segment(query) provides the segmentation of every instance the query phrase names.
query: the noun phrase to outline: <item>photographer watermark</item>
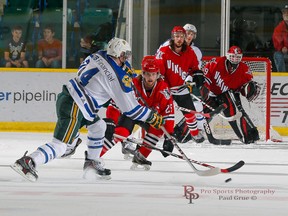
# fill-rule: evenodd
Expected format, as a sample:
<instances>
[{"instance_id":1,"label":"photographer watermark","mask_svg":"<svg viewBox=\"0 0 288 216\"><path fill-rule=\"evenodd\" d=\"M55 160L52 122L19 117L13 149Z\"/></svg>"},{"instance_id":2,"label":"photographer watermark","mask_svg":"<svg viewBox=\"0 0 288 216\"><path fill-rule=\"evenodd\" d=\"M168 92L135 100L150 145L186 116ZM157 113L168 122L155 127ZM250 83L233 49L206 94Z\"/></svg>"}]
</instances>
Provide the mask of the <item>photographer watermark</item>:
<instances>
[{"instance_id":1,"label":"photographer watermark","mask_svg":"<svg viewBox=\"0 0 288 216\"><path fill-rule=\"evenodd\" d=\"M254 200L260 199L264 197L270 197L274 195L276 191L273 189L260 189L238 188L197 188L191 185L183 185L184 191L184 197L189 200L189 203L193 203L193 201L199 198L216 197L214 198L220 201L233 200L237 201Z\"/></svg>"}]
</instances>

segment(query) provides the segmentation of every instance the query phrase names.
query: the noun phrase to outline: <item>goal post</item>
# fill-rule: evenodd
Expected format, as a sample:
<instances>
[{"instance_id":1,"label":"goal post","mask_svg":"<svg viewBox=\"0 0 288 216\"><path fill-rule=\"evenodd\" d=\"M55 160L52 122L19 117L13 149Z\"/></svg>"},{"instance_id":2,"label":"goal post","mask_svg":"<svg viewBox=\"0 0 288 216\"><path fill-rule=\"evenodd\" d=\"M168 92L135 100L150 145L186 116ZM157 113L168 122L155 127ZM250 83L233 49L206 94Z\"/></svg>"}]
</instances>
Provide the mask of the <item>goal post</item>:
<instances>
[{"instance_id":1,"label":"goal post","mask_svg":"<svg viewBox=\"0 0 288 216\"><path fill-rule=\"evenodd\" d=\"M271 95L270 91L271 87L271 77L272 67L271 62L268 58L260 57L243 57L242 61L247 64L252 72L255 81L258 82L261 87L261 90L259 96L256 100L252 102L248 102L246 98L241 95L241 99L242 105L245 110L257 128L260 136L260 140L265 141L271 140L274 141L281 141L281 137L271 126L271 114ZM228 122L218 117L211 121L211 127L215 134L215 138L221 134L221 137L225 133L225 137L232 139L237 138L233 131ZM202 60L202 69L208 61L217 57L210 56L205 56Z\"/></svg>"}]
</instances>

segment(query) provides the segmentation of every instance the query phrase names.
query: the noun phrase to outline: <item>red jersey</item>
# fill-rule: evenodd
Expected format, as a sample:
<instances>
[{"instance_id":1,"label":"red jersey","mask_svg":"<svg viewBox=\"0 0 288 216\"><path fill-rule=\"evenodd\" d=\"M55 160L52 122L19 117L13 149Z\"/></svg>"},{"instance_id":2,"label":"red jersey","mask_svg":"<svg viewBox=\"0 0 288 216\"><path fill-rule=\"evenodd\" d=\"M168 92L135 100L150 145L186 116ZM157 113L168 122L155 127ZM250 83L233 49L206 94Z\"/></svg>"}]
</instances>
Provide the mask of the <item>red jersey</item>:
<instances>
[{"instance_id":1,"label":"red jersey","mask_svg":"<svg viewBox=\"0 0 288 216\"><path fill-rule=\"evenodd\" d=\"M156 57L159 61L160 71L161 73L164 77L169 87L180 86L182 85L186 82L184 81L188 74L192 75L194 71L199 70L198 65L199 64L195 53L190 46L187 46L187 49L183 52L177 53L172 50L169 45L161 47L157 53Z\"/></svg>"},{"instance_id":2,"label":"red jersey","mask_svg":"<svg viewBox=\"0 0 288 216\"><path fill-rule=\"evenodd\" d=\"M174 125L174 110L173 99L171 95L170 91L166 83L162 79L158 79L155 86L153 88L151 92L150 91L146 91L143 85L142 80L142 76L139 76L135 78L134 77L133 82L137 90L136 92L135 90L136 97L141 105L145 105L141 99L138 95L139 94L140 94L147 104L151 109L157 110L158 113L163 116L165 122L164 126L166 130L170 133L174 132L173 131Z\"/></svg>"},{"instance_id":3,"label":"red jersey","mask_svg":"<svg viewBox=\"0 0 288 216\"><path fill-rule=\"evenodd\" d=\"M285 22L283 21L281 21L276 27L274 30L272 37L273 41L273 44L276 51L281 51L283 47L287 47L288 49L288 28Z\"/></svg>"},{"instance_id":4,"label":"red jersey","mask_svg":"<svg viewBox=\"0 0 288 216\"><path fill-rule=\"evenodd\" d=\"M238 66L234 72L230 73L226 65L227 58L225 56L221 57L212 59L209 63L207 63L203 70L205 75L207 79L206 86L208 87L210 91L216 95L219 95L229 90L239 91L242 86L246 83L253 79L253 77L252 73L249 68L245 63L241 62L238 65Z\"/></svg>"}]
</instances>

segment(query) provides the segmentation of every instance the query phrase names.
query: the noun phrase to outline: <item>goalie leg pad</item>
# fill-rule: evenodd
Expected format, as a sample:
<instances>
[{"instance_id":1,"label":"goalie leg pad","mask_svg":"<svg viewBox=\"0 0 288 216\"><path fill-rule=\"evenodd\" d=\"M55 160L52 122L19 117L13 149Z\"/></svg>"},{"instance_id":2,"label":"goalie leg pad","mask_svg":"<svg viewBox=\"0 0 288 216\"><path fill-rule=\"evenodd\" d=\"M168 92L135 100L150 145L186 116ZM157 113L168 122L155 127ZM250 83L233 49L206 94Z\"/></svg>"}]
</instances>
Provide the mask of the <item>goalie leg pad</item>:
<instances>
[{"instance_id":1,"label":"goalie leg pad","mask_svg":"<svg viewBox=\"0 0 288 216\"><path fill-rule=\"evenodd\" d=\"M222 104L223 103L227 105L227 107L223 112L226 117L230 117L236 115L237 110L237 106L236 106L234 98L238 98L235 93L234 93L227 91L217 97L217 99L220 103L218 104Z\"/></svg>"},{"instance_id":2,"label":"goalie leg pad","mask_svg":"<svg viewBox=\"0 0 288 216\"><path fill-rule=\"evenodd\" d=\"M253 143L261 138L259 138L259 133L257 129L252 123L253 122L249 122L248 123L249 119L247 119L245 115L241 117L240 121L241 125L241 129L244 137L244 143L247 144Z\"/></svg>"}]
</instances>

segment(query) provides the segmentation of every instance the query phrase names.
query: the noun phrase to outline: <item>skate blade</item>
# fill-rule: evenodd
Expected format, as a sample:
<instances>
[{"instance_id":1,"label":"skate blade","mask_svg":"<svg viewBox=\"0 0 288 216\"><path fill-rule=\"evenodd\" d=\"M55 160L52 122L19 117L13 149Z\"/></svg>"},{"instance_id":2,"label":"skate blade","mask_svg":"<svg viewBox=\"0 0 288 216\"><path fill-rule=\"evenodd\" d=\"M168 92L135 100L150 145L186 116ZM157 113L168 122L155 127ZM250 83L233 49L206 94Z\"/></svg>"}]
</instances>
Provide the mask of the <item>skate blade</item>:
<instances>
[{"instance_id":1,"label":"skate blade","mask_svg":"<svg viewBox=\"0 0 288 216\"><path fill-rule=\"evenodd\" d=\"M140 165L136 163L133 163L130 168L132 170L137 171L135 170L149 171L151 167L150 165Z\"/></svg>"},{"instance_id":2,"label":"skate blade","mask_svg":"<svg viewBox=\"0 0 288 216\"><path fill-rule=\"evenodd\" d=\"M111 175L100 175L95 172L95 170L91 169L87 169L83 171L83 176L82 178L86 180L109 180L111 179Z\"/></svg>"},{"instance_id":3,"label":"skate blade","mask_svg":"<svg viewBox=\"0 0 288 216\"><path fill-rule=\"evenodd\" d=\"M27 180L31 182L36 182L37 180L37 178L29 172L25 175L22 171L22 167L19 164L15 163L9 166L11 167L11 168Z\"/></svg>"}]
</instances>

